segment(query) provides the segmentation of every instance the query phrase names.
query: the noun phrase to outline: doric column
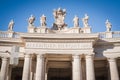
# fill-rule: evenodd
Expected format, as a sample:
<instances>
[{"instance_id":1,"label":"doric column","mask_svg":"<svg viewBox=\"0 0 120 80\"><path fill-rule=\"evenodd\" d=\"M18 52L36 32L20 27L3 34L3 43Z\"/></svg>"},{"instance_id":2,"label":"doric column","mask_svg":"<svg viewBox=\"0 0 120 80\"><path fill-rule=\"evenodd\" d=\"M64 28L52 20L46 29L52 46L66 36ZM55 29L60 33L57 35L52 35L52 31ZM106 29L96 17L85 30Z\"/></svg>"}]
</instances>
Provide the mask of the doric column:
<instances>
[{"instance_id":1,"label":"doric column","mask_svg":"<svg viewBox=\"0 0 120 80\"><path fill-rule=\"evenodd\" d=\"M93 55L91 54L92 55L88 55L84 56L86 57L86 80L95 80L95 75L94 68L93 59Z\"/></svg>"},{"instance_id":2,"label":"doric column","mask_svg":"<svg viewBox=\"0 0 120 80\"><path fill-rule=\"evenodd\" d=\"M1 72L0 73L1 73L0 76L0 80L6 80L6 75L7 77L6 73L7 75L7 69L8 63L8 59L3 57L2 60Z\"/></svg>"},{"instance_id":3,"label":"doric column","mask_svg":"<svg viewBox=\"0 0 120 80\"><path fill-rule=\"evenodd\" d=\"M25 57L24 62L24 66L23 71L22 80L29 80L30 78L30 65L31 55L30 54L26 54Z\"/></svg>"},{"instance_id":4,"label":"doric column","mask_svg":"<svg viewBox=\"0 0 120 80\"><path fill-rule=\"evenodd\" d=\"M71 80L82 80L82 75L81 71L82 73L81 66L81 57L78 55L73 55L72 58L73 56L72 69L72 77L73 79Z\"/></svg>"},{"instance_id":5,"label":"doric column","mask_svg":"<svg viewBox=\"0 0 120 80\"><path fill-rule=\"evenodd\" d=\"M45 63L45 68L44 66L45 72L45 77L44 75L45 79L46 80L47 80L48 72L48 65L47 67L48 60L46 58Z\"/></svg>"},{"instance_id":6,"label":"doric column","mask_svg":"<svg viewBox=\"0 0 120 80\"><path fill-rule=\"evenodd\" d=\"M7 74L7 79L5 80L11 80L11 75L12 69L12 65L9 65L7 69L8 69Z\"/></svg>"},{"instance_id":7,"label":"doric column","mask_svg":"<svg viewBox=\"0 0 120 80\"><path fill-rule=\"evenodd\" d=\"M38 53L37 58L36 71L36 76L35 80L42 80L43 76L44 73L42 73L44 69L43 68L44 63L43 65L44 58L43 55L39 54Z\"/></svg>"},{"instance_id":8,"label":"doric column","mask_svg":"<svg viewBox=\"0 0 120 80\"><path fill-rule=\"evenodd\" d=\"M118 69L117 68L116 59L114 58L110 58L108 59L110 70L111 80L119 80Z\"/></svg>"}]
</instances>

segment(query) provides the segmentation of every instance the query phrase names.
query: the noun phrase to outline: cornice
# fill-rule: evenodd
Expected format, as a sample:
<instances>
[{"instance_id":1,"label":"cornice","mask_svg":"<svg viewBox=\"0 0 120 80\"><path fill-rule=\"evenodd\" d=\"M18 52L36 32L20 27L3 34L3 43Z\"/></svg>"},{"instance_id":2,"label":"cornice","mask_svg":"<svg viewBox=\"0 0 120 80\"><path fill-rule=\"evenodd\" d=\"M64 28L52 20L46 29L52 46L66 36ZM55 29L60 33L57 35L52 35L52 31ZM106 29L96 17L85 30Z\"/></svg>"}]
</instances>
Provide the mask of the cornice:
<instances>
[{"instance_id":1,"label":"cornice","mask_svg":"<svg viewBox=\"0 0 120 80\"><path fill-rule=\"evenodd\" d=\"M110 42L120 42L120 38L103 38L98 40L99 43Z\"/></svg>"},{"instance_id":2,"label":"cornice","mask_svg":"<svg viewBox=\"0 0 120 80\"><path fill-rule=\"evenodd\" d=\"M21 37L24 38L41 38L46 39L44 38L49 39L75 39L73 38L78 39L83 39L81 38L85 39L94 38L92 39L96 38L94 39L98 38L98 34L96 33L92 34L94 33L90 34L85 33L87 34L83 33L85 34L76 34L74 33L75 34L71 33L66 34L68 33L64 34L63 33L57 34L45 34L31 33L24 33L26 34L21 34Z\"/></svg>"},{"instance_id":3,"label":"cornice","mask_svg":"<svg viewBox=\"0 0 120 80\"><path fill-rule=\"evenodd\" d=\"M23 41L21 39L17 38L0 38L0 42L14 42L21 43Z\"/></svg>"},{"instance_id":4,"label":"cornice","mask_svg":"<svg viewBox=\"0 0 120 80\"><path fill-rule=\"evenodd\" d=\"M97 42L96 46L99 45L103 45L101 46L108 45L112 45L116 46L120 45L120 38L106 38L102 39L97 40L96 44Z\"/></svg>"},{"instance_id":5,"label":"cornice","mask_svg":"<svg viewBox=\"0 0 120 80\"><path fill-rule=\"evenodd\" d=\"M22 45L23 47L24 44L22 40L17 38L0 38L0 45L5 46L12 46L13 44L16 45L14 44L18 45Z\"/></svg>"},{"instance_id":6,"label":"cornice","mask_svg":"<svg viewBox=\"0 0 120 80\"><path fill-rule=\"evenodd\" d=\"M74 43L87 42L85 43L93 42L95 40L89 39L81 39L83 40L75 39L25 39L27 43L28 42L39 42L52 43Z\"/></svg>"}]
</instances>

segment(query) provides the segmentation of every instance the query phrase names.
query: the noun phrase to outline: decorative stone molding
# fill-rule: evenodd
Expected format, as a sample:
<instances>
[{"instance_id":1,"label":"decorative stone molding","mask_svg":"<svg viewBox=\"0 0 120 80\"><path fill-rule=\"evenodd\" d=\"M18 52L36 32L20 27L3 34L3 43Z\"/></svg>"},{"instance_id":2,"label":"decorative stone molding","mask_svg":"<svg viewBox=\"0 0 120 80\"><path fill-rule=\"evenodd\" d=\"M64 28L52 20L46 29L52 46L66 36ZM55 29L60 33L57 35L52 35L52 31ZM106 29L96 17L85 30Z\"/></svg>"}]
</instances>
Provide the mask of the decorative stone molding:
<instances>
[{"instance_id":1,"label":"decorative stone molding","mask_svg":"<svg viewBox=\"0 0 120 80\"><path fill-rule=\"evenodd\" d=\"M30 42L27 42L26 44L26 48L42 48L47 49L45 48L50 49L50 48L53 49L87 49L92 48L92 43L39 43L35 42L37 43L33 42L34 43Z\"/></svg>"},{"instance_id":2,"label":"decorative stone molding","mask_svg":"<svg viewBox=\"0 0 120 80\"><path fill-rule=\"evenodd\" d=\"M61 39L63 40L55 39L57 40L53 39L43 39L45 40L41 39L25 39L26 43L29 42L38 42L51 43L87 43L94 42L94 40L92 39L86 39L88 40L84 39L80 39L82 40L78 39L73 40L67 39Z\"/></svg>"}]
</instances>

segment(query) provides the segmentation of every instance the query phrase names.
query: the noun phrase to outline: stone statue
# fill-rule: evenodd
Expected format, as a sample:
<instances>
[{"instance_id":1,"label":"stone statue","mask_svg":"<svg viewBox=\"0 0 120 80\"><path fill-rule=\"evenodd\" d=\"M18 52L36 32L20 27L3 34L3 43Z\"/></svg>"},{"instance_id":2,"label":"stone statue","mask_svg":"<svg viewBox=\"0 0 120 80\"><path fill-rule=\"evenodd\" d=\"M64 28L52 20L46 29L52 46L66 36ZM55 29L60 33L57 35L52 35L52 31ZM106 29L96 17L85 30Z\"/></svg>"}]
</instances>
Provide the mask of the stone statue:
<instances>
[{"instance_id":1,"label":"stone statue","mask_svg":"<svg viewBox=\"0 0 120 80\"><path fill-rule=\"evenodd\" d=\"M89 27L88 22L89 17L86 13L84 18L82 18L82 19L84 27Z\"/></svg>"},{"instance_id":2,"label":"stone statue","mask_svg":"<svg viewBox=\"0 0 120 80\"><path fill-rule=\"evenodd\" d=\"M106 24L106 28L107 30L105 31L110 32L111 30L112 24L110 23L108 19L107 19L105 23Z\"/></svg>"},{"instance_id":3,"label":"stone statue","mask_svg":"<svg viewBox=\"0 0 120 80\"><path fill-rule=\"evenodd\" d=\"M46 16L44 16L44 13L40 18L41 27L42 26L46 26Z\"/></svg>"},{"instance_id":4,"label":"stone statue","mask_svg":"<svg viewBox=\"0 0 120 80\"><path fill-rule=\"evenodd\" d=\"M14 21L12 19L9 23L8 27L8 31L13 31Z\"/></svg>"},{"instance_id":5,"label":"stone statue","mask_svg":"<svg viewBox=\"0 0 120 80\"><path fill-rule=\"evenodd\" d=\"M63 10L60 8L56 9L58 10L54 10L53 14L55 19L55 21L53 25L53 28L57 30L59 30L63 29L66 25L64 21L66 13L66 10L64 8Z\"/></svg>"},{"instance_id":6,"label":"stone statue","mask_svg":"<svg viewBox=\"0 0 120 80\"><path fill-rule=\"evenodd\" d=\"M28 22L29 26L33 26L34 20L35 22L35 17L32 15L31 15L28 20Z\"/></svg>"},{"instance_id":7,"label":"stone statue","mask_svg":"<svg viewBox=\"0 0 120 80\"><path fill-rule=\"evenodd\" d=\"M74 27L79 27L79 19L76 15L73 20L74 24Z\"/></svg>"}]
</instances>

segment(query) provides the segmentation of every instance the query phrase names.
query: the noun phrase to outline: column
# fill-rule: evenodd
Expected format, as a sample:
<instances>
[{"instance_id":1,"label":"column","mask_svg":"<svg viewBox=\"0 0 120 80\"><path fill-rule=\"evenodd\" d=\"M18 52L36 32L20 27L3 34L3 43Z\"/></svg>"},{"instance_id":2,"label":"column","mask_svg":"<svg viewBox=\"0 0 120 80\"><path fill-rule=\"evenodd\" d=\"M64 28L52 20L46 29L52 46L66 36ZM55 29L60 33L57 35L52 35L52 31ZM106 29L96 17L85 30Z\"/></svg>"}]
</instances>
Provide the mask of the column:
<instances>
[{"instance_id":1,"label":"column","mask_svg":"<svg viewBox=\"0 0 120 80\"><path fill-rule=\"evenodd\" d=\"M86 80L86 65L85 67L86 63L85 65L85 60L82 60L81 63L82 75L82 80Z\"/></svg>"},{"instance_id":2,"label":"column","mask_svg":"<svg viewBox=\"0 0 120 80\"><path fill-rule=\"evenodd\" d=\"M11 80L11 75L12 69L12 65L8 65L10 66L6 69L8 69L7 74L7 79L5 80Z\"/></svg>"},{"instance_id":3,"label":"column","mask_svg":"<svg viewBox=\"0 0 120 80\"><path fill-rule=\"evenodd\" d=\"M43 68L43 64L44 66L43 62L44 60L43 55L38 54L37 56L37 60L36 71L36 76L35 80L42 80L43 76L44 73L42 73L44 69Z\"/></svg>"},{"instance_id":4,"label":"column","mask_svg":"<svg viewBox=\"0 0 120 80\"><path fill-rule=\"evenodd\" d=\"M30 54L26 54L25 56L24 63L23 71L22 80L29 80L30 78L30 65L31 55Z\"/></svg>"},{"instance_id":5,"label":"column","mask_svg":"<svg viewBox=\"0 0 120 80\"><path fill-rule=\"evenodd\" d=\"M48 74L48 68L47 64L48 62L46 58L45 63L45 68L44 66L45 70L45 80L47 80Z\"/></svg>"},{"instance_id":6,"label":"column","mask_svg":"<svg viewBox=\"0 0 120 80\"><path fill-rule=\"evenodd\" d=\"M115 58L110 58L108 59L110 71L111 79L112 80L119 80L119 76L117 67L116 60Z\"/></svg>"},{"instance_id":7,"label":"column","mask_svg":"<svg viewBox=\"0 0 120 80\"><path fill-rule=\"evenodd\" d=\"M0 80L6 80L6 78L7 74L6 76L7 72L8 60L7 58L2 58L2 63L1 70L0 74L1 72L0 76Z\"/></svg>"},{"instance_id":8,"label":"column","mask_svg":"<svg viewBox=\"0 0 120 80\"><path fill-rule=\"evenodd\" d=\"M88 55L84 56L86 57L86 80L95 80L95 75L94 68L93 59L93 55L91 54L92 55Z\"/></svg>"},{"instance_id":9,"label":"column","mask_svg":"<svg viewBox=\"0 0 120 80\"><path fill-rule=\"evenodd\" d=\"M73 79L71 80L82 80L82 75L81 71L82 73L81 66L81 57L78 55L73 55L72 58L73 56L72 69L72 77Z\"/></svg>"}]
</instances>

